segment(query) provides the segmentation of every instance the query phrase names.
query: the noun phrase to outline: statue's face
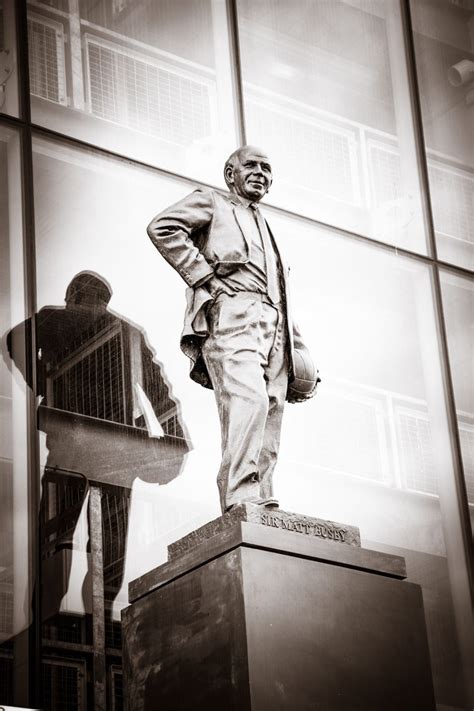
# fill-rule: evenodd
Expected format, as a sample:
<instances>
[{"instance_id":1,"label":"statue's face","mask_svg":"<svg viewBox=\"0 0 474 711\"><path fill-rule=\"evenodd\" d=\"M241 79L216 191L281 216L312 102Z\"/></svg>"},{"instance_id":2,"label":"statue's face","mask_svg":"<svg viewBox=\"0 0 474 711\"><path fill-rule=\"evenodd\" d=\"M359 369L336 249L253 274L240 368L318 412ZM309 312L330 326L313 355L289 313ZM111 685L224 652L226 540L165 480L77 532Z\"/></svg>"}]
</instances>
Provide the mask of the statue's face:
<instances>
[{"instance_id":1,"label":"statue's face","mask_svg":"<svg viewBox=\"0 0 474 711\"><path fill-rule=\"evenodd\" d=\"M270 162L266 154L258 148L250 147L246 147L240 151L236 159L233 167L229 165L226 176L230 191L235 193L254 202L261 200L268 191L272 183L272 172Z\"/></svg>"}]
</instances>

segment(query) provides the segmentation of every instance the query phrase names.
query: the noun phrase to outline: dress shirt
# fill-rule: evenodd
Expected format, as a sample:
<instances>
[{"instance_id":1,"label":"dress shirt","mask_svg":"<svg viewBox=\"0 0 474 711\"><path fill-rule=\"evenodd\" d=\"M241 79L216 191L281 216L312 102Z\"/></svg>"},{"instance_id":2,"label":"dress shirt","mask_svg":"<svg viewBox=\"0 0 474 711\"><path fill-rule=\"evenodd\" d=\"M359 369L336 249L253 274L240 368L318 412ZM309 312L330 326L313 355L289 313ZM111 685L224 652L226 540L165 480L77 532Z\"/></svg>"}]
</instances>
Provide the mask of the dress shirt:
<instances>
[{"instance_id":1,"label":"dress shirt","mask_svg":"<svg viewBox=\"0 0 474 711\"><path fill-rule=\"evenodd\" d=\"M235 195L244 207L250 211L253 217L249 222L254 228L251 233L249 258L248 262L240 267L234 272L221 279L236 292L254 292L267 295L272 303L278 304L281 300L281 291L279 273L279 261L266 227L264 219L259 212L256 204L238 195ZM270 274L270 282L268 277Z\"/></svg>"}]
</instances>

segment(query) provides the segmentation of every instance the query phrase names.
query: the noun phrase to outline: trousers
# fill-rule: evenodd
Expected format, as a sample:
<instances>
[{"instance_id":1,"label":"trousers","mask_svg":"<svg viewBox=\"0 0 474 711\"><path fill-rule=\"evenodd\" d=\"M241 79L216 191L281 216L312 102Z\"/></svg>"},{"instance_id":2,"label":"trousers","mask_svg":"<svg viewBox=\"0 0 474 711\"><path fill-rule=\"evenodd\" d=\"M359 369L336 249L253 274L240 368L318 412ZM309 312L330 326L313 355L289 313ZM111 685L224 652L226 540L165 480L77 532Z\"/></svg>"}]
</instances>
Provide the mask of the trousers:
<instances>
[{"instance_id":1,"label":"trousers","mask_svg":"<svg viewBox=\"0 0 474 711\"><path fill-rule=\"evenodd\" d=\"M214 390L221 426L222 459L217 480L222 511L234 504L262 497L267 498L273 495L273 473L278 456L283 412L288 384L287 330L284 312L269 303L264 295L247 292L239 292L231 296L222 292L208 310L209 335L203 345L202 352Z\"/></svg>"}]
</instances>

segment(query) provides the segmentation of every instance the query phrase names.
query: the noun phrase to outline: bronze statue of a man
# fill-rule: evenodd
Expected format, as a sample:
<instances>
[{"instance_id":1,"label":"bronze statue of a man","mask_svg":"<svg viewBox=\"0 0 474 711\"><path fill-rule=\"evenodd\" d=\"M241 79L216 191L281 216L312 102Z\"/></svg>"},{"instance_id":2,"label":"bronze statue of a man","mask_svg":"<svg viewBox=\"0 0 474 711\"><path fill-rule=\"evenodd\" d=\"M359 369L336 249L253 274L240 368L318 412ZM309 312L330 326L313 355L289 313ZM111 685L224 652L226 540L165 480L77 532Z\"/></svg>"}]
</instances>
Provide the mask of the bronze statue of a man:
<instances>
[{"instance_id":1,"label":"bronze statue of a man","mask_svg":"<svg viewBox=\"0 0 474 711\"><path fill-rule=\"evenodd\" d=\"M202 385L214 389L221 424L222 444L222 461L217 480L223 513L242 501L269 507L279 506L273 495L272 477L278 454L284 402L302 402L314 394L317 380L309 354L291 317L288 300L288 274L268 225L257 206L272 185L271 163L263 150L252 146L243 146L230 155L225 164L224 175L230 193L221 193L209 188L200 188L156 216L147 228L154 246L188 284L186 316L180 347L192 360L191 377ZM306 373L306 382L295 390L294 379L302 365Z\"/></svg>"}]
</instances>

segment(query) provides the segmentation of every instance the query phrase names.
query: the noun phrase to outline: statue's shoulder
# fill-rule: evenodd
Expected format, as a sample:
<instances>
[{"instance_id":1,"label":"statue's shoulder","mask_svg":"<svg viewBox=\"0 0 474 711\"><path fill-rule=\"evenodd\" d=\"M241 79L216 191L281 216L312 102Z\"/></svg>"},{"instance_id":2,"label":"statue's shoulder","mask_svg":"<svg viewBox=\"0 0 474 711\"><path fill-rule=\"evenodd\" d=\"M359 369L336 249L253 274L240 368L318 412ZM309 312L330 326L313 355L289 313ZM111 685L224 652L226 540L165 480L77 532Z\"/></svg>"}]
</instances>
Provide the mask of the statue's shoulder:
<instances>
[{"instance_id":1,"label":"statue's shoulder","mask_svg":"<svg viewBox=\"0 0 474 711\"><path fill-rule=\"evenodd\" d=\"M231 193L227 191L221 190L210 189L213 194L214 203L218 205L231 208L236 206L240 204L239 200Z\"/></svg>"},{"instance_id":2,"label":"statue's shoulder","mask_svg":"<svg viewBox=\"0 0 474 711\"><path fill-rule=\"evenodd\" d=\"M197 200L201 200L210 202L214 202L214 198L215 190L209 187L205 186L196 186L192 192L188 194L184 199Z\"/></svg>"},{"instance_id":3,"label":"statue's shoulder","mask_svg":"<svg viewBox=\"0 0 474 711\"><path fill-rule=\"evenodd\" d=\"M231 193L224 190L220 190L205 186L197 186L193 192L189 194L184 200L194 202L211 204L216 208L232 208L239 204L238 199Z\"/></svg>"}]
</instances>

